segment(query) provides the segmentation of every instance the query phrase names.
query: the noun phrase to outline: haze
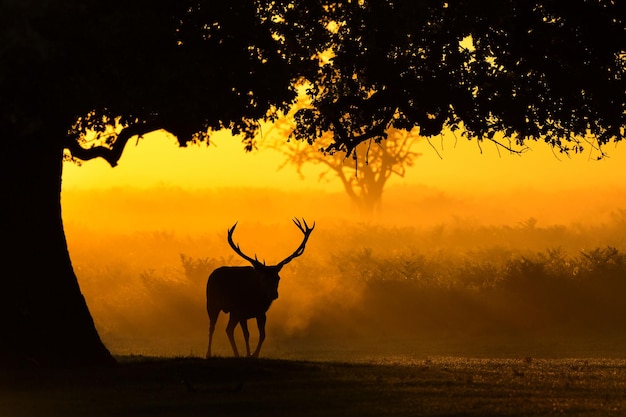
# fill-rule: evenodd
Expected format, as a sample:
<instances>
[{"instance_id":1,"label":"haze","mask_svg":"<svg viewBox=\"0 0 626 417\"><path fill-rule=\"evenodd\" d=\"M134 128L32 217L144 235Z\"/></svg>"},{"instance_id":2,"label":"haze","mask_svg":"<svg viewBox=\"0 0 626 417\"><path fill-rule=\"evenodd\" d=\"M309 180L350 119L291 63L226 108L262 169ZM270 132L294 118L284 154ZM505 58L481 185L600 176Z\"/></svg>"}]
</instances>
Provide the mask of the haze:
<instances>
[{"instance_id":1,"label":"haze","mask_svg":"<svg viewBox=\"0 0 626 417\"><path fill-rule=\"evenodd\" d=\"M211 269L222 264L244 264L226 245L226 229L239 220L235 240L246 251L276 264L300 243L300 234L289 220L296 215L318 223L304 254L283 270L279 297L268 313L268 335L262 356L307 358L382 355L513 352L520 355L524 349L552 353L557 333L577 342L567 349L613 351L623 335L610 326L611 337L599 339L588 322L575 326L557 321L551 311L539 314L520 301L519 310L506 310L510 316L494 317L504 311L493 295L474 296L475 286L489 287L489 279L510 275L511 262L557 251L565 263L583 262L580 253L608 247L624 250L626 194L623 179L624 147L606 150L610 157L597 161L595 152L570 157L554 155L548 147L536 143L523 156L511 155L485 142L480 150L476 143L450 136L419 142L418 149L422 154L404 178L392 178L383 197L383 215L375 219L358 218L338 182L318 180L318 167L304 169L304 180L289 166L279 170L281 155L260 145L260 150L246 154L238 140L220 132L210 145L178 149L167 134L153 134L128 147L116 169L96 160L80 166L66 163L63 181L63 214L70 252L78 278L101 336L114 354L201 355L205 352L208 321L204 307L204 286ZM230 355L224 329L226 319L222 316L216 335L216 353ZM556 295L551 304L567 312L566 302ZM545 326L520 318L533 315ZM587 316L591 319L606 320L605 316ZM397 286L411 284L399 293Z\"/></svg>"}]
</instances>

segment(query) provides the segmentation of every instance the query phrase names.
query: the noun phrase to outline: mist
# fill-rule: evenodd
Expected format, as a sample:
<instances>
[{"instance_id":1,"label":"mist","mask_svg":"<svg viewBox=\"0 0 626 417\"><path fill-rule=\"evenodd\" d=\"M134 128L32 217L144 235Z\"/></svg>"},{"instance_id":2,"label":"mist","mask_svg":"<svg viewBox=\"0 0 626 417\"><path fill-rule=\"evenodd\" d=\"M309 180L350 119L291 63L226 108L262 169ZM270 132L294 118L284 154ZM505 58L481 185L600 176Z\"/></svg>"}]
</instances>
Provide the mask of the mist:
<instances>
[{"instance_id":1,"label":"mist","mask_svg":"<svg viewBox=\"0 0 626 417\"><path fill-rule=\"evenodd\" d=\"M226 229L238 222L234 238L244 252L274 265L290 254L301 242L301 234L290 220L295 216L317 223L304 254L282 269L279 297L268 311L267 336L261 356L300 359L375 360L406 355L538 356L617 355L626 348L626 307L620 296L626 289L626 189L575 189L550 192L527 189L498 193L453 193L423 186L396 186L385 193L381 218L358 219L343 193L279 191L275 189L237 188L195 190L167 187L147 189L63 190L63 213L69 249L78 279L103 341L116 354L187 356L204 356L209 322L204 305L207 275L217 266L246 264L227 246ZM225 357L232 354L225 334L226 316L222 314L214 337L214 353ZM256 327L251 320L251 344L256 344ZM237 328L238 344L242 347L241 331Z\"/></svg>"}]
</instances>

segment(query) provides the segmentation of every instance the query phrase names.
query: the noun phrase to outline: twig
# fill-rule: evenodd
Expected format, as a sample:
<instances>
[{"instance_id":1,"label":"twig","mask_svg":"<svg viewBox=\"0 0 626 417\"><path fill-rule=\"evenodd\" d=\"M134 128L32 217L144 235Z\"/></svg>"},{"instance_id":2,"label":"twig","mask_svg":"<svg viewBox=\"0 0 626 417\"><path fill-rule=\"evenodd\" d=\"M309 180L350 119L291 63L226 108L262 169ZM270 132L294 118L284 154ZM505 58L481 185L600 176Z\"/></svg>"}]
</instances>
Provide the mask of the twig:
<instances>
[{"instance_id":1,"label":"twig","mask_svg":"<svg viewBox=\"0 0 626 417\"><path fill-rule=\"evenodd\" d=\"M529 150L530 149L526 146L520 149L513 149L512 146L508 146L492 138L487 138L487 141L488 140L496 144L496 145L505 149L512 153L517 154L521 154ZM481 150L481 155L482 153L482 148ZM480 148L480 143L479 146Z\"/></svg>"},{"instance_id":2,"label":"twig","mask_svg":"<svg viewBox=\"0 0 626 417\"><path fill-rule=\"evenodd\" d=\"M554 157L558 160L556 161L562 162L561 160L555 152L554 147L552 146L550 147L552 154L553 152ZM566 154L569 158L569 154L566 153Z\"/></svg>"},{"instance_id":3,"label":"twig","mask_svg":"<svg viewBox=\"0 0 626 417\"><path fill-rule=\"evenodd\" d=\"M458 143L458 138L455 132L453 130L452 133L455 139L454 148L455 150Z\"/></svg>"},{"instance_id":4,"label":"twig","mask_svg":"<svg viewBox=\"0 0 626 417\"><path fill-rule=\"evenodd\" d=\"M443 160L443 158L439 152L436 148L432 143L430 140L431 139L427 137L426 139L429 144L434 150L440 159Z\"/></svg>"},{"instance_id":5,"label":"twig","mask_svg":"<svg viewBox=\"0 0 626 417\"><path fill-rule=\"evenodd\" d=\"M480 154L482 155L483 153L482 147L480 142L481 142L482 139L477 139L476 142L479 149Z\"/></svg>"}]
</instances>

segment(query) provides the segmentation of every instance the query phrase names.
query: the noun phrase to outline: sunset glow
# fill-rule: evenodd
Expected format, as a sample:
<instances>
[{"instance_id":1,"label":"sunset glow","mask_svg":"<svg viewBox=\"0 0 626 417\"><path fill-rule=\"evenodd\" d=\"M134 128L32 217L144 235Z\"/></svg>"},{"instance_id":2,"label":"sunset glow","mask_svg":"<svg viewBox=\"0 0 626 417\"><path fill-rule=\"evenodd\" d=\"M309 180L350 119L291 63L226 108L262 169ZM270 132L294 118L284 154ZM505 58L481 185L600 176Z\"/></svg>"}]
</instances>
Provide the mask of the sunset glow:
<instances>
[{"instance_id":1,"label":"sunset glow","mask_svg":"<svg viewBox=\"0 0 626 417\"><path fill-rule=\"evenodd\" d=\"M192 189L223 187L257 187L290 190L322 189L336 192L342 188L338 182L318 182L319 170L314 167L305 168L303 179L288 166L279 171L284 159L277 151L263 148L263 138L259 139L260 150L246 153L240 141L225 131L213 134L210 146L196 145L180 148L173 137L164 133L153 133L138 141L129 143L118 166L113 169L101 160L90 161L79 167L67 162L64 169L64 187L86 189L128 186L143 188L166 185ZM588 147L585 153L571 156L556 154L544 143L529 143L530 149L522 154L512 154L488 141L481 144L448 134L446 136L420 140L415 149L423 155L417 159L415 167L408 168L406 178L394 177L390 183L398 185L418 184L445 189L469 191L505 191L514 188L527 188L552 190L588 187L610 187L623 185L623 167L626 162L626 149L620 145L604 148L609 157L597 161L598 152Z\"/></svg>"},{"instance_id":2,"label":"sunset glow","mask_svg":"<svg viewBox=\"0 0 626 417\"><path fill-rule=\"evenodd\" d=\"M625 158L623 147L605 150L610 156L597 162L593 152L569 157L554 155L546 145L535 143L522 155L510 154L487 142L481 145L451 136L418 142L419 156L404 178L392 177L385 189L382 216L364 224L336 179L318 180L320 166L304 166L302 179L291 165L278 170L284 157L260 140L257 152L245 153L239 140L221 132L213 137L211 146L177 147L174 138L157 132L129 146L115 169L96 159L79 166L67 163L63 179L63 214L70 252L83 291L105 342L115 353L168 354L205 354L207 319L204 309L204 286L211 268L226 264L246 264L226 245L226 229L238 221L237 242L246 250L271 264L285 257L301 237L289 219L296 216L318 223L305 254L283 270L279 298L268 313L268 356L317 358L320 341L342 337L320 321L324 305L340 305L345 309L358 311L368 293L362 274L372 273L366 263L401 262L388 272L392 274L430 258L448 257L448 265L432 273L443 274L448 267L466 262L478 269L495 262L503 268L508 257L531 256L558 248L567 256L580 257L580 251L621 243L616 226L621 224L626 197L622 171ZM216 354L229 355L223 319L217 330ZM449 327L459 311L450 305L438 326ZM441 340L422 349L455 349L455 342ZM402 352L403 346L370 346L370 351ZM479 340L469 340L458 353L480 348ZM349 317L323 318L348 323ZM290 353L280 349L281 343L290 344ZM409 304L419 306L424 302L406 299ZM350 264L357 270L345 277ZM308 341L303 346L292 339ZM431 327L427 320L418 326Z\"/></svg>"}]
</instances>

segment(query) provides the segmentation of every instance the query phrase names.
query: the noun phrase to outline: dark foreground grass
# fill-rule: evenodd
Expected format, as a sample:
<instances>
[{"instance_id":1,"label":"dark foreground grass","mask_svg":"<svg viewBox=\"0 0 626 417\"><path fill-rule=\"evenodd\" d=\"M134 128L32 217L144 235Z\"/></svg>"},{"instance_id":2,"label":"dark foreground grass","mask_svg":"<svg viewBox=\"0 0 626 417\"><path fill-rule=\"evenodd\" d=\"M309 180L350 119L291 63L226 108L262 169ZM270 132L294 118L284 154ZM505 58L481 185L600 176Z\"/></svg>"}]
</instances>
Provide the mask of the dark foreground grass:
<instances>
[{"instance_id":1,"label":"dark foreground grass","mask_svg":"<svg viewBox=\"0 0 626 417\"><path fill-rule=\"evenodd\" d=\"M0 416L12 417L29 416L94 416L393 416L626 416L626 359L483 359L437 358L398 363L349 363L215 358L207 361L193 358L159 359L136 358L120 358L120 365L114 368L94 370L22 370L3 373L0 379Z\"/></svg>"}]
</instances>

